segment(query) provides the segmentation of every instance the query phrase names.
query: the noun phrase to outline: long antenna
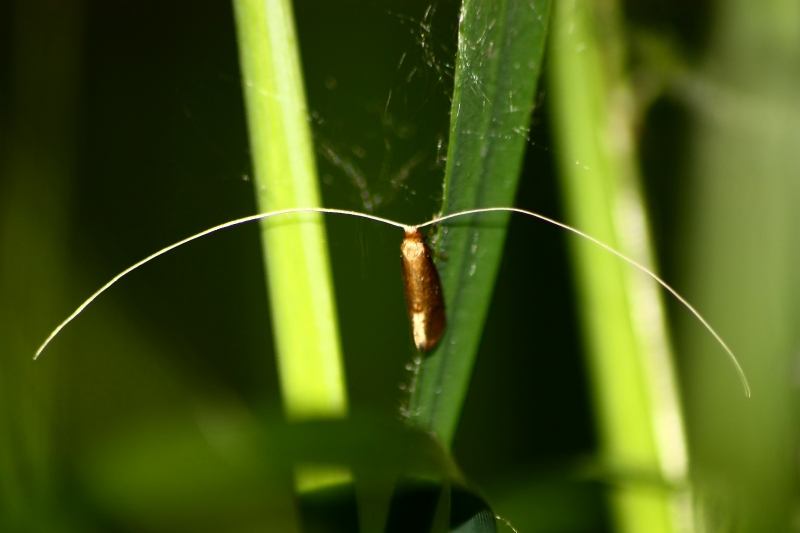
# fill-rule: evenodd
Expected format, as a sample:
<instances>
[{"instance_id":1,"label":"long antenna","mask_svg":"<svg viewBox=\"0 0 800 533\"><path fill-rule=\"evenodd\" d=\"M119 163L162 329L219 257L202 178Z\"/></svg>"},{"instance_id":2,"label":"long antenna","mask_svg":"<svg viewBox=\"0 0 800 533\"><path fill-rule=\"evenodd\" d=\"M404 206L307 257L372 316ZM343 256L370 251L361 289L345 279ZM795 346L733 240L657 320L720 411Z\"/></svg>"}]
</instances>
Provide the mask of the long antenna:
<instances>
[{"instance_id":1,"label":"long antenna","mask_svg":"<svg viewBox=\"0 0 800 533\"><path fill-rule=\"evenodd\" d=\"M56 335L98 297L109 288L122 278L134 270L156 258L180 246L220 230L234 226L279 215L308 212L343 214L361 217L398 227L405 230L407 226L385 218L358 212L329 208L294 208L253 215L241 218L218 225L193 235L158 251L141 260L118 274L93 294L59 325L54 329L37 351L33 359L36 360L43 351Z\"/></svg>"},{"instance_id":2,"label":"long antenna","mask_svg":"<svg viewBox=\"0 0 800 533\"><path fill-rule=\"evenodd\" d=\"M493 212L511 212L526 215L549 223L586 239L599 246L648 275L672 295L692 313L716 340L725 351L734 365L744 388L745 395L750 398L751 390L743 368L734 353L711 325L692 305L673 288L650 269L601 241L573 227L538 213L514 207L493 207L473 209L450 214L432 219L416 226L410 226L377 216L359 212L334 208L304 207L268 212L241 218L218 225L193 235L160 250L139 261L118 274L94 293L60 324L54 329L36 352L34 360L38 357L60 331L74 319L99 296L123 277L152 260L180 246L220 230L254 221L285 214L309 212L338 214L358 217L375 221L399 228L405 231L422 228L461 216Z\"/></svg>"},{"instance_id":3,"label":"long antenna","mask_svg":"<svg viewBox=\"0 0 800 533\"><path fill-rule=\"evenodd\" d=\"M648 275L671 294L693 314L725 350L736 369L744 388L745 395L751 398L751 389L743 368L738 359L728 345L704 317L683 297L677 291L651 270L638 262L599 240L577 229L548 217L534 212L512 207L490 207L474 209L446 215L419 225L418 229L424 227L457 217L465 215L492 212L512 212L527 215L549 223L582 237L603 248Z\"/></svg>"}]
</instances>

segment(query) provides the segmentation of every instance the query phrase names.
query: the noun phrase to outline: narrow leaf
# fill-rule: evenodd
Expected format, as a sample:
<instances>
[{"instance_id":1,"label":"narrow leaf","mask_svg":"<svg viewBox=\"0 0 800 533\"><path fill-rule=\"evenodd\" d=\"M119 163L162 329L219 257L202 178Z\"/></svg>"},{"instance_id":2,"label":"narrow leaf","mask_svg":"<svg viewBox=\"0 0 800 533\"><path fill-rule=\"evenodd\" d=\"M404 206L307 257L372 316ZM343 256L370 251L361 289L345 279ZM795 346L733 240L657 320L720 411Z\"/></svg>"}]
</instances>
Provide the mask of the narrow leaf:
<instances>
[{"instance_id":1,"label":"narrow leaf","mask_svg":"<svg viewBox=\"0 0 800 533\"><path fill-rule=\"evenodd\" d=\"M324 224L318 213L304 213L277 221L262 222L262 237L284 407L288 417L294 419L344 416L347 410L346 391ZM236 0L235 5L238 36L258 205L261 212L297 207L320 207L320 196L309 127L291 2L287 0Z\"/></svg>"},{"instance_id":2,"label":"narrow leaf","mask_svg":"<svg viewBox=\"0 0 800 533\"><path fill-rule=\"evenodd\" d=\"M554 9L550 75L553 124L567 221L652 269L652 258L647 217L641 191L633 130L637 120L631 91L627 84L620 6L615 2L580 0L556 0ZM651 280L586 241L571 241L587 357L593 389L602 460L613 471L624 473L636 472L680 486L687 482L688 461L681 409L659 289ZM690 504L689 495L660 490L622 474L609 493L617 532L639 531L666 532L682 530L674 510Z\"/></svg>"},{"instance_id":3,"label":"narrow leaf","mask_svg":"<svg viewBox=\"0 0 800 533\"><path fill-rule=\"evenodd\" d=\"M444 195L443 214L474 208L511 205L514 199L526 144L529 122L546 39L550 0L466 0L462 8ZM409 415L416 425L435 434L447 448L452 443L469 383L501 256L509 216L505 214L492 214L454 220L443 224L439 232L437 248L443 258L437 262L444 290L448 320L447 330L437 349L422 360L410 402Z\"/></svg>"}]
</instances>

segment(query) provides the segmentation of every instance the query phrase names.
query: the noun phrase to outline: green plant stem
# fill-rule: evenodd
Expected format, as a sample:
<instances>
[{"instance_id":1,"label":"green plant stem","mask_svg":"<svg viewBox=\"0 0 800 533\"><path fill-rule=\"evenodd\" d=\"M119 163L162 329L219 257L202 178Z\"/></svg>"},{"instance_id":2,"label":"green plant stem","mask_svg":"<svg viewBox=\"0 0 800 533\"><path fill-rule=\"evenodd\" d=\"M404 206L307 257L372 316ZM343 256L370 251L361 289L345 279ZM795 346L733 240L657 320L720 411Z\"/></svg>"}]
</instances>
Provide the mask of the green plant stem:
<instances>
[{"instance_id":1,"label":"green plant stem","mask_svg":"<svg viewBox=\"0 0 800 533\"><path fill-rule=\"evenodd\" d=\"M612 511L618 532L668 532L692 526L678 521L681 512L690 513L688 494L677 495L657 485L686 483L688 463L682 418L670 348L666 333L660 294L652 281L588 243L574 240L572 247L588 361L591 372L603 462L615 478L611 494ZM619 8L612 2L594 2L587 0L556 0L550 55L551 97L557 153L568 222L648 266L652 263L645 209L640 188L632 130L635 117L634 103L623 72L624 54ZM650 485L631 481L637 474L653 480Z\"/></svg>"},{"instance_id":2,"label":"green plant stem","mask_svg":"<svg viewBox=\"0 0 800 533\"><path fill-rule=\"evenodd\" d=\"M284 410L288 418L293 421L316 418L338 418L347 415L347 399L337 320L325 231L321 214L304 213L277 221L267 220L262 225L262 239ZM261 212L288 208L321 206L309 126L291 2L287 0L235 0L235 10L258 207Z\"/></svg>"},{"instance_id":3,"label":"green plant stem","mask_svg":"<svg viewBox=\"0 0 800 533\"><path fill-rule=\"evenodd\" d=\"M724 516L729 530L740 532L790 531L797 526L799 486L797 472L800 433L797 380L800 309L800 243L798 239L800 191L800 149L797 65L800 61L800 5L794 2L733 0L719 3L708 40L706 60L676 88L692 116L692 126L688 139L690 157L686 170L692 181L685 219L680 221L681 269L687 293L718 327L736 350L752 384L752 398L745 398L731 382L731 371L714 356L714 348L688 319L678 323L686 374L687 407L697 491L704 497L699 507L710 532Z\"/></svg>"},{"instance_id":4,"label":"green plant stem","mask_svg":"<svg viewBox=\"0 0 800 533\"><path fill-rule=\"evenodd\" d=\"M534 94L538 82L549 20L550 0L466 0L462 6L445 184L443 214L480 207L510 206L513 202L521 169ZM436 350L421 360L408 411L412 423L427 431L432 431L447 449L452 443L469 384L502 253L509 215L500 213L466 218L443 223L438 238L438 251L448 259L437 262L445 295L448 320L446 333Z\"/></svg>"}]
</instances>

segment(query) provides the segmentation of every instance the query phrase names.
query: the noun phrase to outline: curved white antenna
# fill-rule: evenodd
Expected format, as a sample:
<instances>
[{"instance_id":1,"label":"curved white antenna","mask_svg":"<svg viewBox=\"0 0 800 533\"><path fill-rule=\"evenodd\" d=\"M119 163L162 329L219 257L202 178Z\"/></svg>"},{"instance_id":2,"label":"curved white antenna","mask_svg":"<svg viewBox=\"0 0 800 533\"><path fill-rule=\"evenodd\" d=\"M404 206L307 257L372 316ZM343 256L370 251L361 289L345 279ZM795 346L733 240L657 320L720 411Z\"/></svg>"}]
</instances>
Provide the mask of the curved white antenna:
<instances>
[{"instance_id":1,"label":"curved white antenna","mask_svg":"<svg viewBox=\"0 0 800 533\"><path fill-rule=\"evenodd\" d=\"M249 222L286 214L308 212L339 214L364 218L400 228L406 231L422 228L461 216L492 212L513 212L533 217L561 228L588 240L601 247L648 275L670 293L692 313L711 334L724 349L733 363L739 375L747 397L751 397L751 390L743 368L732 351L717 332L695 308L673 288L651 270L601 241L577 229L553 219L534 212L512 207L492 207L467 210L439 217L415 226L410 226L377 216L354 211L331 208L306 207L288 209L263 213L241 218L218 225L193 235L160 250L141 260L118 274L93 294L59 325L53 330L34 355L35 361L57 334L99 296L123 277L152 260L180 246L220 230Z\"/></svg>"},{"instance_id":2,"label":"curved white antenna","mask_svg":"<svg viewBox=\"0 0 800 533\"><path fill-rule=\"evenodd\" d=\"M72 314L54 329L37 351L33 359L36 360L43 351L56 335L100 295L122 278L134 270L154 259L178 247L217 231L241 224L274 216L293 213L309 212L343 214L361 217L391 225L406 230L408 226L383 218L368 214L351 211L329 208L293 208L248 216L218 225L191 236L158 251L143 259L121 272L104 285L79 306Z\"/></svg>"},{"instance_id":3,"label":"curved white antenna","mask_svg":"<svg viewBox=\"0 0 800 533\"><path fill-rule=\"evenodd\" d=\"M503 523L510 529L515 533L519 533L517 529L513 526L509 520L499 515L494 515L495 520L499 521Z\"/></svg>"},{"instance_id":4,"label":"curved white antenna","mask_svg":"<svg viewBox=\"0 0 800 533\"><path fill-rule=\"evenodd\" d=\"M722 338L703 316L683 297L672 287L651 270L601 241L573 227L537 213L517 208L507 207L490 207L469 210L446 215L419 225L417 228L421 228L463 215L476 214L491 212L512 212L522 214L536 218L554 225L586 239L603 248L648 275L671 294L693 314L725 350L736 369L742 383L746 396L751 398L751 390L743 368L735 355Z\"/></svg>"}]
</instances>

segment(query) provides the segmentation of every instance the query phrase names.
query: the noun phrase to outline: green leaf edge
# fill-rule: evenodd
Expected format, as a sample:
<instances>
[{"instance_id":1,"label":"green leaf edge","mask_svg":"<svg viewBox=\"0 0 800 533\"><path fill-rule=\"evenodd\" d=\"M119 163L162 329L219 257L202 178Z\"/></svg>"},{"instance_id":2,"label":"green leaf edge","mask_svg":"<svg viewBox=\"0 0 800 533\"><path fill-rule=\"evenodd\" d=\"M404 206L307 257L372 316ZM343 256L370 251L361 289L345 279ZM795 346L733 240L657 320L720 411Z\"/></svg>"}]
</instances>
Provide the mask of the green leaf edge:
<instances>
[{"instance_id":1,"label":"green leaf edge","mask_svg":"<svg viewBox=\"0 0 800 533\"><path fill-rule=\"evenodd\" d=\"M443 214L475 208L512 205L516 191L525 151L534 95L541 69L551 8L551 0L466 0L462 6L447 162L444 186ZM446 448L451 447L468 388L502 253L509 215L500 213L453 220L440 226L435 250L447 260L437 260L448 314L447 330L438 347L431 353L421 358L411 391L407 414L413 424L434 434Z\"/></svg>"}]
</instances>

